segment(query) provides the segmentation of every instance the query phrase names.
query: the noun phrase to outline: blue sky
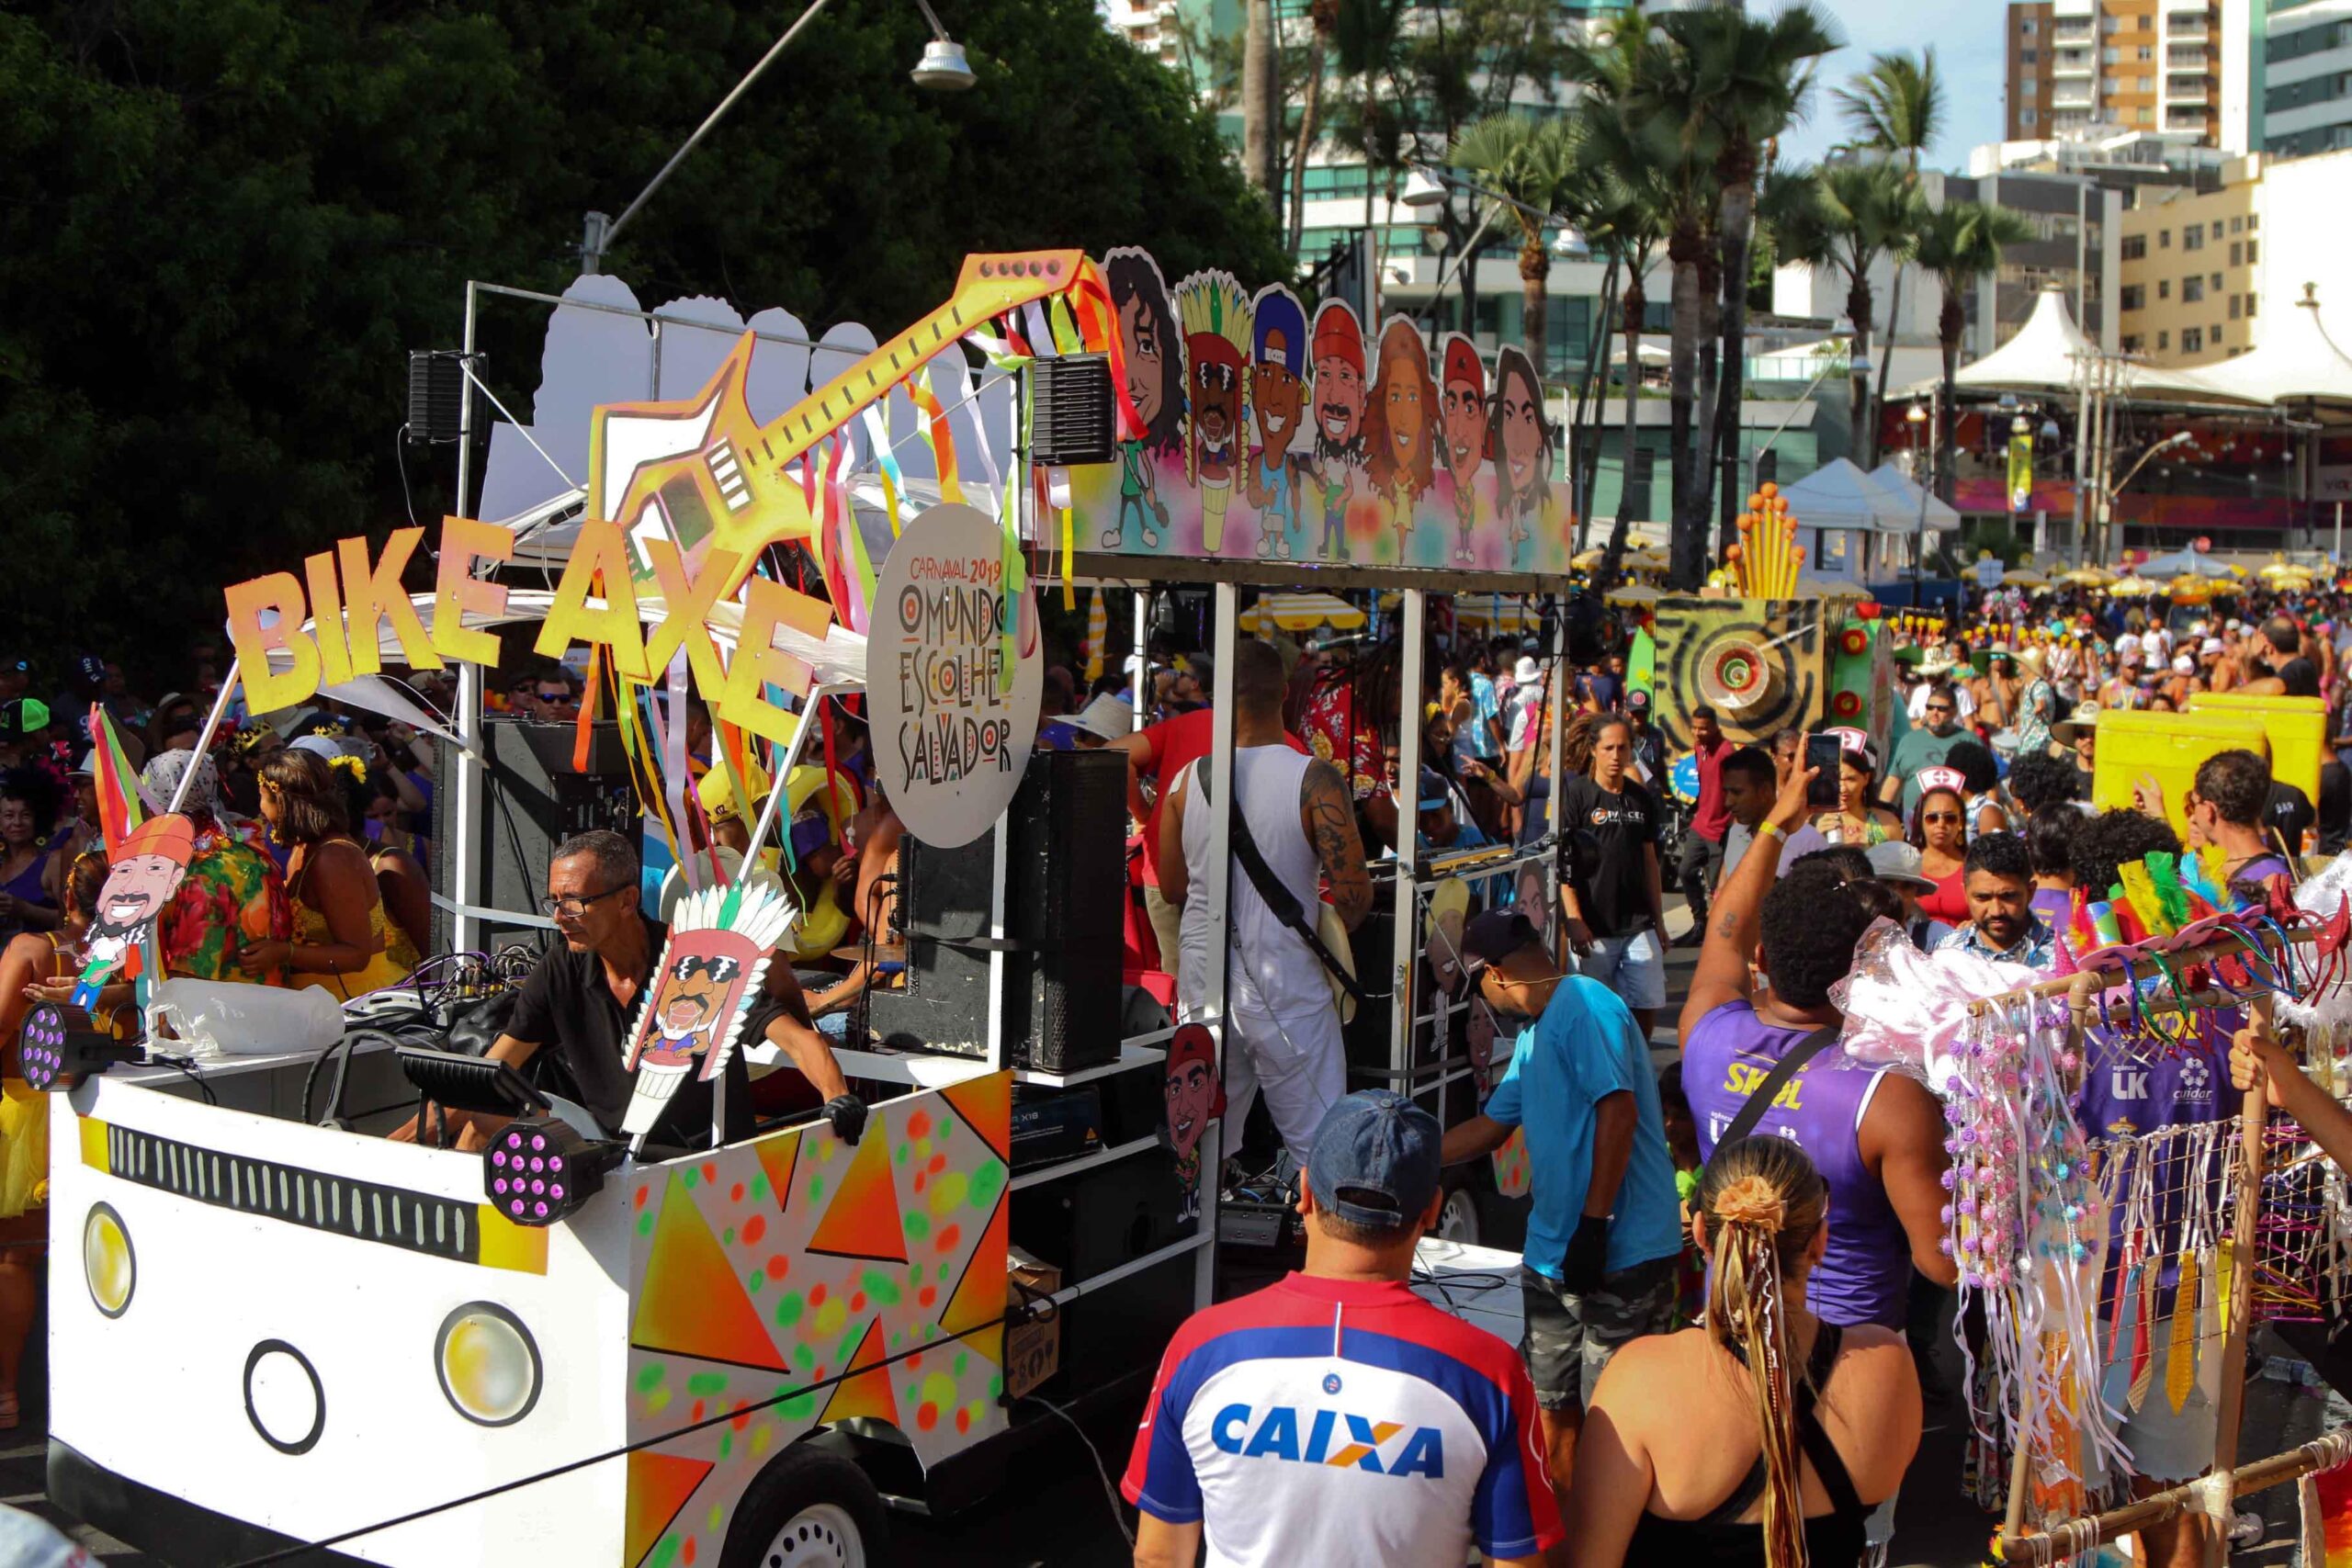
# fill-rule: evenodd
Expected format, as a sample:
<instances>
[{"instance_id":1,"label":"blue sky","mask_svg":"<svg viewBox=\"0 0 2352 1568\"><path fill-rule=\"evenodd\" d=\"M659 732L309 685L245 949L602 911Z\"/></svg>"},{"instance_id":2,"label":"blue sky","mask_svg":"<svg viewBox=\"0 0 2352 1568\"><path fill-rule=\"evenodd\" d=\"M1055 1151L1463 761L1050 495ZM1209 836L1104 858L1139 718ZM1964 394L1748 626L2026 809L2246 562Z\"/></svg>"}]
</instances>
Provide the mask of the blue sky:
<instances>
[{"instance_id":1,"label":"blue sky","mask_svg":"<svg viewBox=\"0 0 2352 1568\"><path fill-rule=\"evenodd\" d=\"M1930 165L1963 171L1970 148L1999 139L2002 130L2003 55L2006 5L1999 0L1815 0L1832 16L1849 45L1822 62L1819 91L1809 120L1782 143L1784 157L1815 162L1847 132L1826 89L1866 69L1873 53L1894 51L1915 51L1932 43L1945 85L1948 107L1943 133L1928 156ZM1768 1L1749 6L1752 12L1770 8Z\"/></svg>"}]
</instances>

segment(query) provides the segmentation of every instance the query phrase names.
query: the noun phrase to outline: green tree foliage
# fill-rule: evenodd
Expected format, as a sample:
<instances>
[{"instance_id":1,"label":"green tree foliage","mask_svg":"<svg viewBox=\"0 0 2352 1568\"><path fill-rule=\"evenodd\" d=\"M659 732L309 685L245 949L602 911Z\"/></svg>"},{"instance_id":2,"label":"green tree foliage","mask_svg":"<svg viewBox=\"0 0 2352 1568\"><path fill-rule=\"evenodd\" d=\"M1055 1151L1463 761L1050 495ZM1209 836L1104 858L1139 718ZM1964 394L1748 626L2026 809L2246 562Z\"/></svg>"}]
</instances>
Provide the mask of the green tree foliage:
<instances>
[{"instance_id":1,"label":"green tree foliage","mask_svg":"<svg viewBox=\"0 0 2352 1568\"><path fill-rule=\"evenodd\" d=\"M396 453L407 349L456 344L467 277L560 291L573 274L583 210L617 211L801 8L801 0L59 0L0 13L0 477L10 558L0 630L51 669L81 647L122 653L151 680L179 676L191 641L218 635L221 587L357 531L379 536L405 513ZM1272 212L1246 192L1208 118L1175 75L1105 31L1089 0L967 0L942 6L981 78L969 94L927 96L906 74L928 33L917 9L892 0L836 0L626 230L605 265L650 301L698 292L889 330L944 299L966 252L1050 246L1149 245L1170 273L1227 265L1253 285L1289 275ZM490 379L512 403L537 380L540 313L503 307L489 321ZM412 464L416 514L428 523L447 502L447 456Z\"/></svg>"}]
</instances>

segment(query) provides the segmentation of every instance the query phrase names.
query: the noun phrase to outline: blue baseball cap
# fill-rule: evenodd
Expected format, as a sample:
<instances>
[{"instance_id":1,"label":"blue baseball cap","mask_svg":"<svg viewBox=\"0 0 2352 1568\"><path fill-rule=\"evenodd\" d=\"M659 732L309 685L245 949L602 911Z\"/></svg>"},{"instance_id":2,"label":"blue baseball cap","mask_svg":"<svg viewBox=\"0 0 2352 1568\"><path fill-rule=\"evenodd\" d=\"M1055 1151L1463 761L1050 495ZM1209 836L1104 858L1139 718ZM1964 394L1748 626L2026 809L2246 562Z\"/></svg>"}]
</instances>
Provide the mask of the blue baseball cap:
<instances>
[{"instance_id":1,"label":"blue baseball cap","mask_svg":"<svg viewBox=\"0 0 2352 1568\"><path fill-rule=\"evenodd\" d=\"M1317 1207L1348 1223L1374 1230L1393 1230L1407 1226L1425 1213L1440 1188L1442 1128L1430 1111L1390 1090L1372 1089L1354 1092L1335 1102L1323 1117L1309 1152L1307 1176Z\"/></svg>"}]
</instances>

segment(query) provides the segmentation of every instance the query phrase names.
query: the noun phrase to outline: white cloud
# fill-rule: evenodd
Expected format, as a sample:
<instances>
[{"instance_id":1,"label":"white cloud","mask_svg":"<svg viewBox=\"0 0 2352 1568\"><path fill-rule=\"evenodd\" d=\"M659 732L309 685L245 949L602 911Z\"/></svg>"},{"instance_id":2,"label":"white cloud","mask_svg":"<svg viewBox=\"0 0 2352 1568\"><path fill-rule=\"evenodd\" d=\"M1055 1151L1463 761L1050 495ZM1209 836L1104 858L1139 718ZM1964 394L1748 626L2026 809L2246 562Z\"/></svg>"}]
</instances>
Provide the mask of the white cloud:
<instances>
[{"instance_id":1,"label":"white cloud","mask_svg":"<svg viewBox=\"0 0 2352 1568\"><path fill-rule=\"evenodd\" d=\"M1815 0L1835 21L1849 45L1821 62L1813 110L1806 123L1782 140L1783 157L1814 162L1849 134L1828 92L1868 68L1871 55L1890 51L1913 51L1933 45L1948 106L1944 131L1928 156L1931 165L1963 170L1970 148L2000 139L2003 122L2005 6L1995 0Z\"/></svg>"}]
</instances>

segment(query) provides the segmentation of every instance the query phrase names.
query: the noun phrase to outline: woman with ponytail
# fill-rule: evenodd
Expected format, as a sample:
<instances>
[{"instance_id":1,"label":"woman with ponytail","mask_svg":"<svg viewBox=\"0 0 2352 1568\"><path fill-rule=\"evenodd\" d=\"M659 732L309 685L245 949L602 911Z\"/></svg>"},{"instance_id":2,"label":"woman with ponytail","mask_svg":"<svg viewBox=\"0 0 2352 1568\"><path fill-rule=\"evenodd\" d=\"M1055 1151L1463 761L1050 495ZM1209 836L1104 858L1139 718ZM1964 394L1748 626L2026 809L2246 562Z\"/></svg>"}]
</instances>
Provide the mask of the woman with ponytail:
<instances>
[{"instance_id":1,"label":"woman with ponytail","mask_svg":"<svg viewBox=\"0 0 2352 1568\"><path fill-rule=\"evenodd\" d=\"M1853 1568L1863 1555L1866 1517L1897 1490L1920 1439L1921 1410L1917 1373L1902 1336L1873 1325L1826 1325L1805 1307L1805 1281L1825 1251L1827 1190L1810 1159L1792 1139L1762 1134L1719 1147L1693 1195L1692 1236L1710 1263L1705 1325L1634 1341L1619 1350L1600 1380L1588 1414L1567 1503L1570 1558L1580 1568L1704 1563L1730 1568Z\"/></svg>"}]
</instances>

